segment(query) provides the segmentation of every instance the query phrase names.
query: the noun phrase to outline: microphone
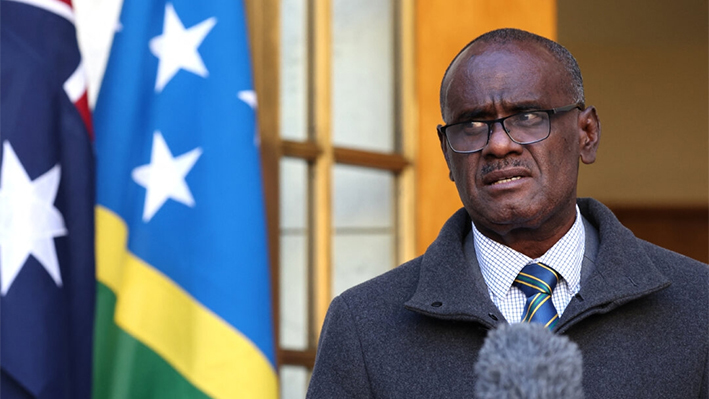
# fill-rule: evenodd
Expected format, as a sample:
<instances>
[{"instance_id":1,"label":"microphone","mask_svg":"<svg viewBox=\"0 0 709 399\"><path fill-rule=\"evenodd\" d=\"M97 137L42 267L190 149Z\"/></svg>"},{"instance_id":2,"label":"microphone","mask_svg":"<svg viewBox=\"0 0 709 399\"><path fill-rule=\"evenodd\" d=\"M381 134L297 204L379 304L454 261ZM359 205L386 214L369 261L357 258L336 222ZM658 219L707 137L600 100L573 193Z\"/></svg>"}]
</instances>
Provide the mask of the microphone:
<instances>
[{"instance_id":1,"label":"microphone","mask_svg":"<svg viewBox=\"0 0 709 399\"><path fill-rule=\"evenodd\" d=\"M510 325L506 324L490 331L480 351L474 370L477 378L475 386L475 399L582 399L584 395L582 387L582 357L577 345L566 337L554 334L542 325L537 323L518 323Z\"/></svg>"}]
</instances>

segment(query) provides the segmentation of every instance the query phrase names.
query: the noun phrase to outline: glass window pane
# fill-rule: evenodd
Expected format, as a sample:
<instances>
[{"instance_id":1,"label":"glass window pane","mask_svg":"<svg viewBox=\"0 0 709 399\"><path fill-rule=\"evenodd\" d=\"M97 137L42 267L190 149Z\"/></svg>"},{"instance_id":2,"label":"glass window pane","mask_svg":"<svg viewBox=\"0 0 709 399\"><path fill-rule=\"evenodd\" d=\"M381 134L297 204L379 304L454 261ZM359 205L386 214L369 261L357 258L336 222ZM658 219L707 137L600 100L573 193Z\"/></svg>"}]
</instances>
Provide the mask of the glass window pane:
<instances>
[{"instance_id":1,"label":"glass window pane","mask_svg":"<svg viewBox=\"0 0 709 399\"><path fill-rule=\"evenodd\" d=\"M301 399L305 397L310 377L310 373L308 369L301 366L283 365L280 369L280 379L281 399Z\"/></svg>"},{"instance_id":2,"label":"glass window pane","mask_svg":"<svg viewBox=\"0 0 709 399\"><path fill-rule=\"evenodd\" d=\"M337 146L349 147L384 152L394 152L394 136L393 132L395 115L394 100L394 20L392 0L334 0L332 11L332 113L333 144Z\"/></svg>"},{"instance_id":3,"label":"glass window pane","mask_svg":"<svg viewBox=\"0 0 709 399\"><path fill-rule=\"evenodd\" d=\"M285 349L303 350L308 348L308 309L307 305L308 275L307 271L308 259L307 200L307 184L308 164L302 160L283 157L280 162L280 270L279 274L280 292L280 346Z\"/></svg>"},{"instance_id":4,"label":"glass window pane","mask_svg":"<svg viewBox=\"0 0 709 399\"><path fill-rule=\"evenodd\" d=\"M391 172L367 168L344 165L335 165L333 172L333 185L334 189L333 204L334 211L333 220L335 228L365 228L378 227L391 228L393 221L393 211L394 177Z\"/></svg>"},{"instance_id":5,"label":"glass window pane","mask_svg":"<svg viewBox=\"0 0 709 399\"><path fill-rule=\"evenodd\" d=\"M342 165L335 165L333 173L333 210L334 235L333 242L333 294L337 295L348 288L391 269L394 265L395 238L394 219L394 188L395 180L392 172Z\"/></svg>"},{"instance_id":6,"label":"glass window pane","mask_svg":"<svg viewBox=\"0 0 709 399\"><path fill-rule=\"evenodd\" d=\"M307 191L308 167L307 162L301 159L288 157L283 157L280 161L280 197L279 201L280 213L280 223L282 229L297 228L307 228Z\"/></svg>"},{"instance_id":7,"label":"glass window pane","mask_svg":"<svg viewBox=\"0 0 709 399\"><path fill-rule=\"evenodd\" d=\"M368 232L364 230L360 232L350 231L340 233L336 232L333 247L334 253L333 296L339 295L347 289L379 275L391 269L394 263L394 238L391 230L380 233L374 230Z\"/></svg>"},{"instance_id":8,"label":"glass window pane","mask_svg":"<svg viewBox=\"0 0 709 399\"><path fill-rule=\"evenodd\" d=\"M306 0L281 0L280 89L280 123L281 137L288 140L303 141L307 140L307 111L308 107L307 98L307 11Z\"/></svg>"}]
</instances>

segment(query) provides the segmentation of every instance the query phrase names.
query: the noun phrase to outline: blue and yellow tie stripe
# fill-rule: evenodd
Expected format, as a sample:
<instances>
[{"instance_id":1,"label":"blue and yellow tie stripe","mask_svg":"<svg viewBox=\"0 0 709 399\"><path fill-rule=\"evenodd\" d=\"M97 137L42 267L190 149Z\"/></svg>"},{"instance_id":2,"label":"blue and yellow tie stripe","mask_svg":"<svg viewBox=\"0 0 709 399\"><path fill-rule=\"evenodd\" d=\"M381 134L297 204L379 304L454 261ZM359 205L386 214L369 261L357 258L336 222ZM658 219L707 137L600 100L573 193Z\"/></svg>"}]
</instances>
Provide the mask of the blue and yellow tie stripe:
<instances>
[{"instance_id":1,"label":"blue and yellow tie stripe","mask_svg":"<svg viewBox=\"0 0 709 399\"><path fill-rule=\"evenodd\" d=\"M517 287L527 296L527 300L521 322L533 322L543 324L546 328L553 329L558 321L558 314L551 300L551 295L559 280L559 275L550 267L541 263L532 263L525 266L514 281L513 286Z\"/></svg>"}]
</instances>

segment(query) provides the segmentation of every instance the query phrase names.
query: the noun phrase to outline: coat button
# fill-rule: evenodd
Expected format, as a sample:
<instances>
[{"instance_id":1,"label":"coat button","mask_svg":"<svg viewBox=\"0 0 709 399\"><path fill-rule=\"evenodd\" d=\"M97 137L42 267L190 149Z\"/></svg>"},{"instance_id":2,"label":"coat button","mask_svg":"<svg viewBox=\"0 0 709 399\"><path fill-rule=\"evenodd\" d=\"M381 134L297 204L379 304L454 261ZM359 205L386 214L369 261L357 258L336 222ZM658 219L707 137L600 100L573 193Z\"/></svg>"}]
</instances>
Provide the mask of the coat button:
<instances>
[{"instance_id":1,"label":"coat button","mask_svg":"<svg viewBox=\"0 0 709 399\"><path fill-rule=\"evenodd\" d=\"M432 307L440 307L442 306L442 302L436 301L431 304Z\"/></svg>"}]
</instances>

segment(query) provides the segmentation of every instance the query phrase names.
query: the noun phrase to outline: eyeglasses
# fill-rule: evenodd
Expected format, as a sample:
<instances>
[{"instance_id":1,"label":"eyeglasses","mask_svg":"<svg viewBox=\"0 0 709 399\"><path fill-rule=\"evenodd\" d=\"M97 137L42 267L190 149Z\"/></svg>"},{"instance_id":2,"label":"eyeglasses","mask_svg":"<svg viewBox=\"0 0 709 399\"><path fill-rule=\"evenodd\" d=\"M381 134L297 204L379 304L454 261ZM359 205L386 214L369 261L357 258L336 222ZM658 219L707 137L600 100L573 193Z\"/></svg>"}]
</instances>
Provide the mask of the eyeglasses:
<instances>
[{"instance_id":1,"label":"eyeglasses","mask_svg":"<svg viewBox=\"0 0 709 399\"><path fill-rule=\"evenodd\" d=\"M549 137L551 129L550 115L566 112L577 108L583 110L583 104L576 103L566 106L545 110L525 111L502 118L486 121L479 121L471 120L438 127L438 131L446 136L450 148L457 153L473 153L482 150L488 143L494 124L499 122L510 139L517 144L532 144L543 140Z\"/></svg>"}]
</instances>

